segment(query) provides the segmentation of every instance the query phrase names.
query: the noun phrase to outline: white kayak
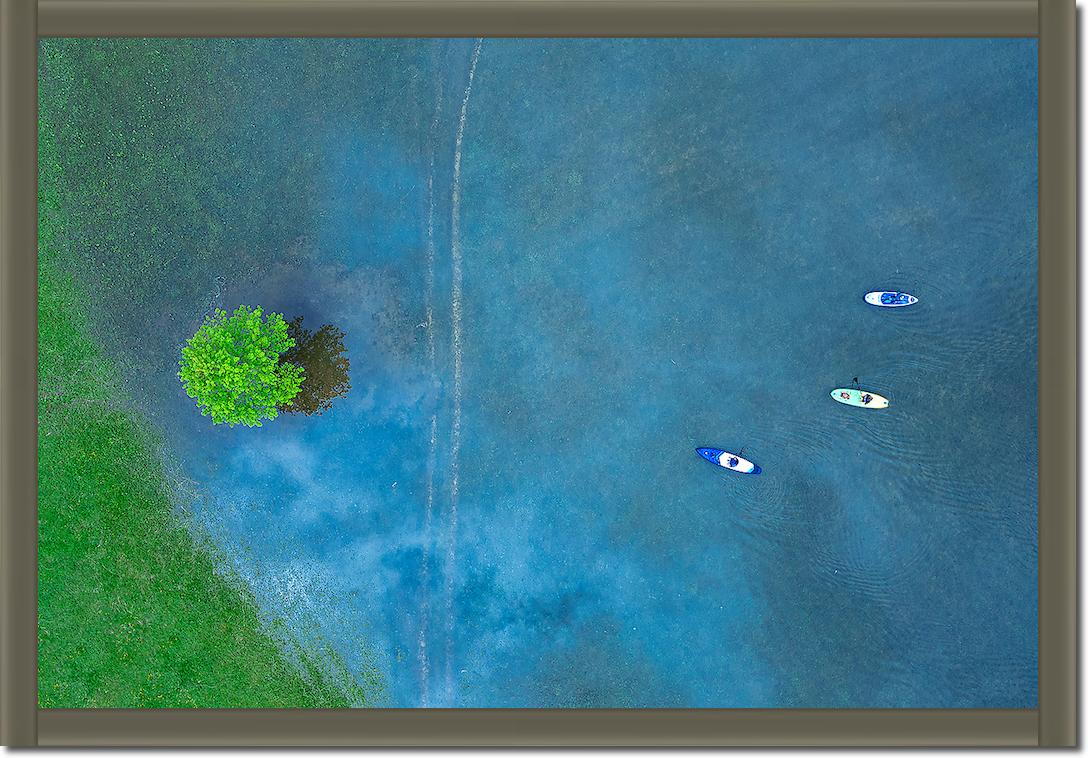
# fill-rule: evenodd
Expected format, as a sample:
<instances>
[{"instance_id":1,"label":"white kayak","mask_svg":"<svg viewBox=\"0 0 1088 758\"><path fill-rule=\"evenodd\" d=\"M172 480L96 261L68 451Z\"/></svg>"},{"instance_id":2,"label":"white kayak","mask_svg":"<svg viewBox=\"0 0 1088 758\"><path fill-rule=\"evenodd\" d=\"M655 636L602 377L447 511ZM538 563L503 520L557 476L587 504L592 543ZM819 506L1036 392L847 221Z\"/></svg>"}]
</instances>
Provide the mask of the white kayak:
<instances>
[{"instance_id":1,"label":"white kayak","mask_svg":"<svg viewBox=\"0 0 1088 758\"><path fill-rule=\"evenodd\" d=\"M873 291L866 294L864 297L865 302L871 305L879 307L894 308L910 306L918 302L918 298L906 292L892 291Z\"/></svg>"},{"instance_id":2,"label":"white kayak","mask_svg":"<svg viewBox=\"0 0 1088 758\"><path fill-rule=\"evenodd\" d=\"M744 474L760 474L762 470L760 466L734 453L716 448L697 448L698 454L706 460L721 467Z\"/></svg>"}]
</instances>

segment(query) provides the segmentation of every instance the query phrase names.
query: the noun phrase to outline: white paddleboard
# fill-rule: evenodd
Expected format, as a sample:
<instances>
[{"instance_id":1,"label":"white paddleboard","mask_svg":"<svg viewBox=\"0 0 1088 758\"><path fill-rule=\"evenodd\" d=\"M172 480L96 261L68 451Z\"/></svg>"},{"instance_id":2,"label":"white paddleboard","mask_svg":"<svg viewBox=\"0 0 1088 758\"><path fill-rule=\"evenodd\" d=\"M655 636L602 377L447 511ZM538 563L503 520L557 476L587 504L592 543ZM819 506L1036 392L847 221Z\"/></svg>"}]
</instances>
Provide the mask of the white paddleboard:
<instances>
[{"instance_id":1,"label":"white paddleboard","mask_svg":"<svg viewBox=\"0 0 1088 758\"><path fill-rule=\"evenodd\" d=\"M830 393L832 398L841 403L855 407L880 409L889 407L889 400L881 395L869 391L850 388L836 388Z\"/></svg>"}]
</instances>

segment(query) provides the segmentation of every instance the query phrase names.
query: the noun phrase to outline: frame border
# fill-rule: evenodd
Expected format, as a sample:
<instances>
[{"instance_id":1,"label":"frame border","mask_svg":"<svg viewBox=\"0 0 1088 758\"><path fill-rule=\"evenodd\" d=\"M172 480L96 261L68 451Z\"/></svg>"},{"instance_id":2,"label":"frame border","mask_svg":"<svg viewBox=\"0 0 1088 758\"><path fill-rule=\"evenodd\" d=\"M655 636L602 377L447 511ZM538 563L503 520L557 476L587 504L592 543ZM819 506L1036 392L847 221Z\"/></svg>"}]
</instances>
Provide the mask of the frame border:
<instances>
[{"instance_id":1,"label":"frame border","mask_svg":"<svg viewBox=\"0 0 1088 758\"><path fill-rule=\"evenodd\" d=\"M1077 489L1077 411L1069 412L1068 404L1079 410L1077 380L1077 219L1076 10L1072 0L1040 0L1039 76L1038 353L1038 618L1039 628L1038 693L1040 746L1073 746L1077 740Z\"/></svg>"},{"instance_id":2,"label":"frame border","mask_svg":"<svg viewBox=\"0 0 1088 758\"><path fill-rule=\"evenodd\" d=\"M954 747L1038 745L1036 710L826 710L662 709L634 710L452 709L362 709L358 710L268 710L142 711L40 710L40 746L185 747L225 746L268 747L292 746L323 747L378 746L387 747L598 747L839 746Z\"/></svg>"},{"instance_id":3,"label":"frame border","mask_svg":"<svg viewBox=\"0 0 1088 758\"><path fill-rule=\"evenodd\" d=\"M37 702L37 344L37 65L36 14L33 0L0 0L0 498L0 673L0 741L11 746L31 745L37 740L36 706Z\"/></svg>"},{"instance_id":4,"label":"frame border","mask_svg":"<svg viewBox=\"0 0 1088 758\"><path fill-rule=\"evenodd\" d=\"M1075 0L609 0L68 0L0 0L0 412L3 422L0 440L0 742L12 746L750 746L1071 746L1076 744L1076 564L1077 426L1068 409L1077 402L1076 244ZM582 710L461 709L263 710L41 710L36 708L37 464L36 435L37 272L36 267L37 192L36 113L38 36L368 36L439 36L1038 37L1039 47L1039 704L1038 710L739 710L720 709Z\"/></svg>"},{"instance_id":5,"label":"frame border","mask_svg":"<svg viewBox=\"0 0 1088 758\"><path fill-rule=\"evenodd\" d=\"M38 0L41 36L439 36L604 37L828 36L1035 36L1038 32L1038 4L1034 0L770 0Z\"/></svg>"}]
</instances>

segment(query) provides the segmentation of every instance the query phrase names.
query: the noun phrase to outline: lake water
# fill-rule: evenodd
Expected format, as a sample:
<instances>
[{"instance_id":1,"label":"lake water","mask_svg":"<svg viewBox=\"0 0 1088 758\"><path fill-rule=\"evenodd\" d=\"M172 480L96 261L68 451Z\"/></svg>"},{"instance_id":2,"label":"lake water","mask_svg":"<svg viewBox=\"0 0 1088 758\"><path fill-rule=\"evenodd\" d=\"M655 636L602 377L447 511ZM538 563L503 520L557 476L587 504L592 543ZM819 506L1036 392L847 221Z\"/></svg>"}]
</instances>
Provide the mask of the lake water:
<instances>
[{"instance_id":1,"label":"lake water","mask_svg":"<svg viewBox=\"0 0 1088 758\"><path fill-rule=\"evenodd\" d=\"M1034 707L1037 701L1036 440L1036 51L1035 40L459 40L200 41L223 86L208 93L208 120L231 111L222 140L269 177L266 187L236 192L223 166L223 233L231 243L185 274L208 294L202 303L174 295L171 264L149 275L142 302L171 317L159 328L108 345L134 368L131 394L166 437L194 519L248 583L268 617L285 619L291 636L332 646L356 673L375 667L387 681L387 705L577 707ZM244 303L345 330L353 389L322 417L281 417L259 429L213 427L179 388L176 353L209 307ZM743 450L764 472L748 478L711 466L694 452L698 445ZM886 412L845 407L828 395L854 378L892 401ZM871 308L861 298L870 289L907 289L921 301L901 311ZM202 145L180 146L199 164Z\"/></svg>"}]
</instances>

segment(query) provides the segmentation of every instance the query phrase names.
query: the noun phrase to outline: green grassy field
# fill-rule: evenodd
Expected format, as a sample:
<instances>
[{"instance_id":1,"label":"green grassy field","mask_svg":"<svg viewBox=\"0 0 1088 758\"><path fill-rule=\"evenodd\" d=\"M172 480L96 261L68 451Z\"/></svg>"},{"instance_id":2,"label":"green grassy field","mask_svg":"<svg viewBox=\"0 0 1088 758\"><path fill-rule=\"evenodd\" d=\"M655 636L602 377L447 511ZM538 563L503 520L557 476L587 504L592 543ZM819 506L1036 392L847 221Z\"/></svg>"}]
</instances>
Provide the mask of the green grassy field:
<instances>
[{"instance_id":1,"label":"green grassy field","mask_svg":"<svg viewBox=\"0 0 1088 758\"><path fill-rule=\"evenodd\" d=\"M39 704L43 708L338 707L366 704L380 685L375 681L359 685L330 651L301 648L283 630L261 619L252 596L224 567L211 546L198 542L177 517L158 439L149 425L126 403L120 370L94 340L83 294L61 263L79 239L71 231L79 226L65 215L67 195L77 183L66 181L50 115L62 112L61 104L43 102L40 124L39 337Z\"/></svg>"}]
</instances>

